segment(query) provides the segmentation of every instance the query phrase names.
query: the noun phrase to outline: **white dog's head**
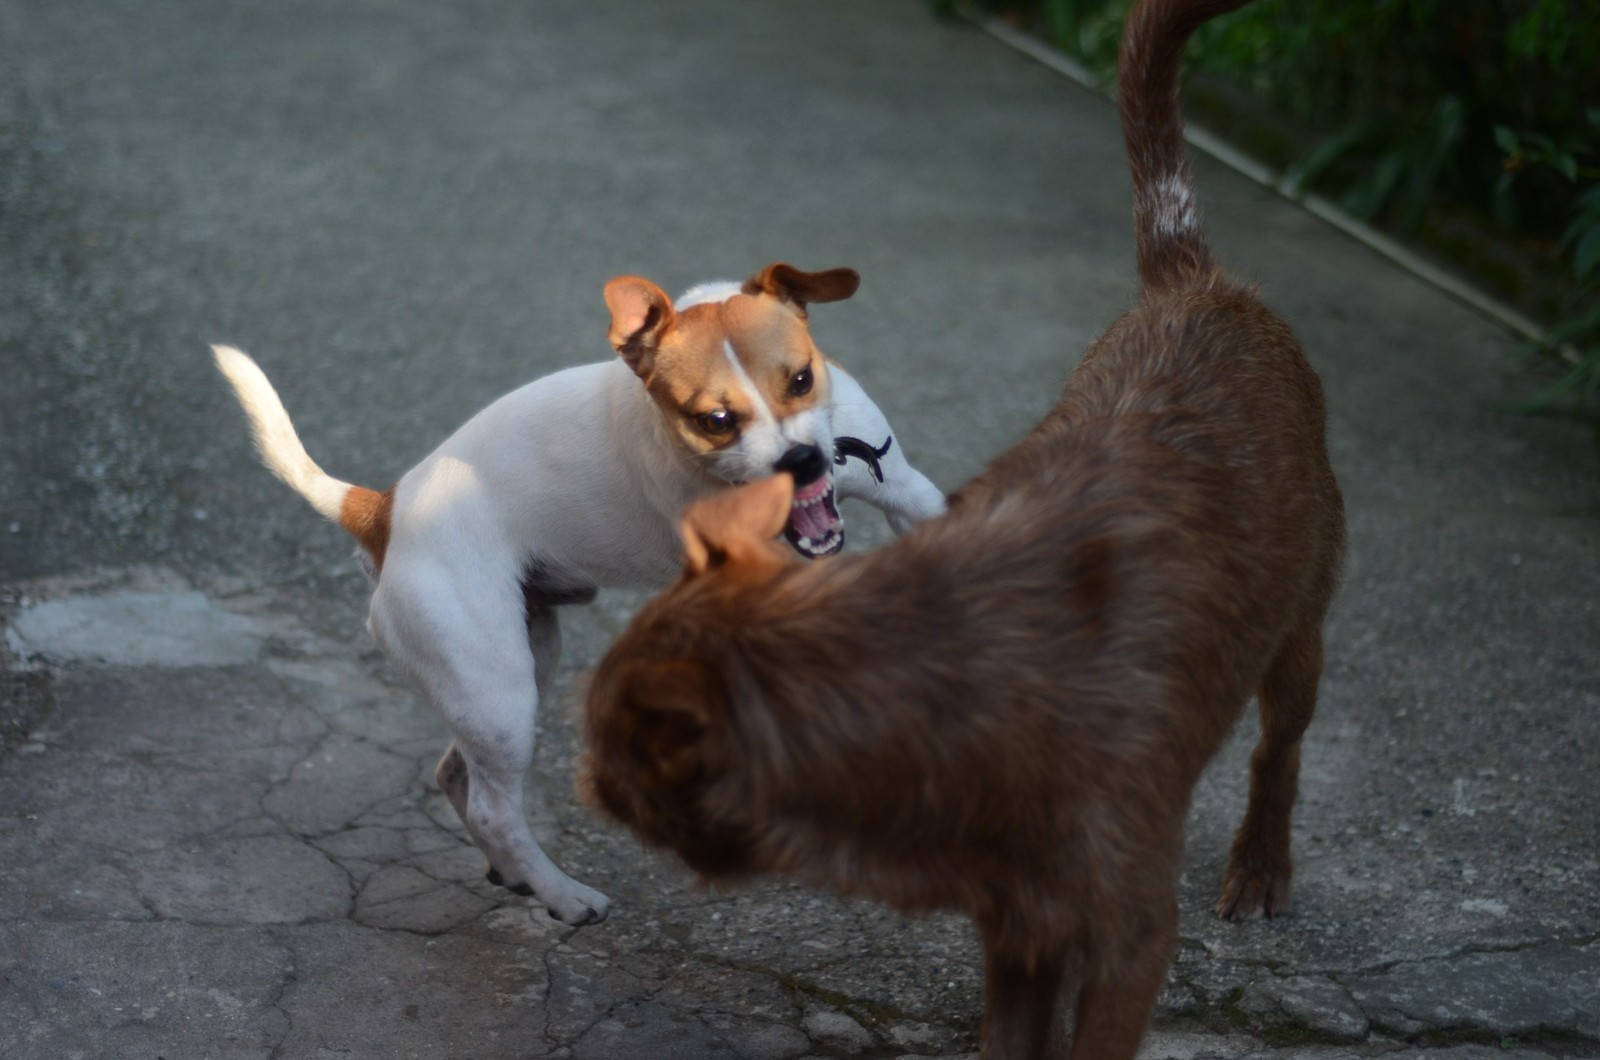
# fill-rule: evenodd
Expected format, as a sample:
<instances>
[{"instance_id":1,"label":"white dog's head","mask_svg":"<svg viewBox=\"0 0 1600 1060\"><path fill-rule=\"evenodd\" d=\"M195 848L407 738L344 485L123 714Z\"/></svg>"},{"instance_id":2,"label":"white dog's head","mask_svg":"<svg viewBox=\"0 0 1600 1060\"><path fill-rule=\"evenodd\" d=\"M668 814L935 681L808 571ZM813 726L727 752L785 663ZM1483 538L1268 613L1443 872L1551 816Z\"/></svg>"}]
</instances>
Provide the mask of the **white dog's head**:
<instances>
[{"instance_id":1,"label":"white dog's head","mask_svg":"<svg viewBox=\"0 0 1600 1060\"><path fill-rule=\"evenodd\" d=\"M675 438L711 473L733 485L788 470L797 487L784 537L805 556L821 556L842 548L843 531L833 492L834 445L828 367L807 330L807 304L848 299L860 284L857 272L843 267L810 274L776 262L746 282L702 285L689 291L675 306L656 283L632 275L614 278L603 291L611 316L610 341L662 410Z\"/></svg>"}]
</instances>

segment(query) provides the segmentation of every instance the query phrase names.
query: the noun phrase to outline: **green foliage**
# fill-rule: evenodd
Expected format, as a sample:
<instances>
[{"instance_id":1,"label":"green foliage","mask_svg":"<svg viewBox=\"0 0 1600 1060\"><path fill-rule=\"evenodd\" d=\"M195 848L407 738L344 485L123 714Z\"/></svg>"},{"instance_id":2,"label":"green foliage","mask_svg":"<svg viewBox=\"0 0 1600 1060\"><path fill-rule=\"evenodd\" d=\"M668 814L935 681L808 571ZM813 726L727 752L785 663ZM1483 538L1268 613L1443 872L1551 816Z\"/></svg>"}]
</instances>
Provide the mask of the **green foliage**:
<instances>
[{"instance_id":1,"label":"green foliage","mask_svg":"<svg viewBox=\"0 0 1600 1060\"><path fill-rule=\"evenodd\" d=\"M1127 0L1040 0L1046 27L1052 40L1069 54L1108 74L1113 69L1122 20L1127 8Z\"/></svg>"},{"instance_id":2,"label":"green foliage","mask_svg":"<svg viewBox=\"0 0 1600 1060\"><path fill-rule=\"evenodd\" d=\"M1466 125L1465 107L1459 97L1448 95L1441 97L1416 129L1408 136L1397 136L1391 126L1379 117L1359 120L1339 133L1325 139L1295 165L1288 178L1292 186L1301 191L1314 184L1337 164L1354 155L1364 157L1361 174L1340 198L1345 211L1367 220L1387 209L1393 212L1395 227L1408 234L1418 230L1452 159L1452 150L1462 136Z\"/></svg>"},{"instance_id":3,"label":"green foliage","mask_svg":"<svg viewBox=\"0 0 1600 1060\"><path fill-rule=\"evenodd\" d=\"M1563 349L1571 370L1542 397L1544 404L1573 397L1600 415L1600 105L1600 21L1591 0L1262 0L1200 30L1185 57L1191 68L1231 81L1320 138L1290 169L1291 184L1336 196L1346 211L1409 236L1425 226L1442 201L1479 214L1509 231L1543 242L1562 257L1571 279L1546 348ZM1128 0L974 0L981 5L1026 21L1108 81Z\"/></svg>"},{"instance_id":4,"label":"green foliage","mask_svg":"<svg viewBox=\"0 0 1600 1060\"><path fill-rule=\"evenodd\" d=\"M1539 351L1566 355L1566 371L1555 383L1529 401L1525 407L1529 411L1547 409L1564 400L1574 400L1579 410L1594 410L1600 403L1600 183L1588 188L1577 200L1571 220L1560 240L1561 249L1572 261L1574 286L1566 299L1563 316L1534 347Z\"/></svg>"}]
</instances>

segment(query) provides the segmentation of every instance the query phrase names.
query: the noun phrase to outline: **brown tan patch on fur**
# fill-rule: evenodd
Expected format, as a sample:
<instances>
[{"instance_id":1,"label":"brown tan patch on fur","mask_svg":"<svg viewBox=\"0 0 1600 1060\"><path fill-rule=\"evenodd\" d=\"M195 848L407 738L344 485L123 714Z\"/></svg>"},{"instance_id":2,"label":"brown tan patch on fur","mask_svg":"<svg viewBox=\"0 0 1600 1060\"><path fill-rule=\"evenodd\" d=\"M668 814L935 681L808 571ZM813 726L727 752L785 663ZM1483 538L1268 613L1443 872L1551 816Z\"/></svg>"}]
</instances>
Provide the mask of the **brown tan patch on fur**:
<instances>
[{"instance_id":1,"label":"brown tan patch on fur","mask_svg":"<svg viewBox=\"0 0 1600 1060\"><path fill-rule=\"evenodd\" d=\"M792 308L773 298L740 294L727 301L694 306L677 315L655 351L646 387L668 413L690 446L703 452L733 444L739 433L710 434L700 427L696 418L719 409L727 410L741 426L757 417L759 404L780 420L825 403L829 393L826 362L811 340L806 324ZM794 376L808 367L813 373L813 385L803 396L788 393ZM737 368L726 353L731 348L738 363Z\"/></svg>"},{"instance_id":2,"label":"brown tan patch on fur","mask_svg":"<svg viewBox=\"0 0 1600 1060\"><path fill-rule=\"evenodd\" d=\"M742 292L720 303L702 303L677 312L667 295L655 283L637 276L619 276L607 283L603 294L612 315L607 338L666 413L676 432L692 451L707 452L733 445L740 431L707 430L698 418L721 410L731 414L736 425L750 422L760 403L779 421L826 403L830 397L826 360L812 341L807 324L807 304L848 299L859 286L859 274L845 267L810 273L776 261L747 281ZM811 377L807 386L796 387L796 377L809 368ZM732 349L738 368L726 355Z\"/></svg>"},{"instance_id":3,"label":"brown tan patch on fur","mask_svg":"<svg viewBox=\"0 0 1600 1060\"><path fill-rule=\"evenodd\" d=\"M780 420L826 402L828 395L826 360L813 342L803 318L786 304L769 298L737 296L722 304L722 319L731 345L745 372L761 391L768 406ZM807 368L813 371L814 387L804 395L791 394L789 389L795 375Z\"/></svg>"},{"instance_id":4,"label":"brown tan patch on fur","mask_svg":"<svg viewBox=\"0 0 1600 1060\"><path fill-rule=\"evenodd\" d=\"M859 274L852 269L838 268L815 272L805 272L781 262L775 262L760 271L743 286L746 294L764 293L794 305L803 317L807 303L840 301L851 297L859 287Z\"/></svg>"},{"instance_id":5,"label":"brown tan patch on fur","mask_svg":"<svg viewBox=\"0 0 1600 1060\"><path fill-rule=\"evenodd\" d=\"M338 523L355 537L372 558L376 568L381 570L390 536L394 496L394 487L381 492L360 486L353 486L343 498Z\"/></svg>"}]
</instances>

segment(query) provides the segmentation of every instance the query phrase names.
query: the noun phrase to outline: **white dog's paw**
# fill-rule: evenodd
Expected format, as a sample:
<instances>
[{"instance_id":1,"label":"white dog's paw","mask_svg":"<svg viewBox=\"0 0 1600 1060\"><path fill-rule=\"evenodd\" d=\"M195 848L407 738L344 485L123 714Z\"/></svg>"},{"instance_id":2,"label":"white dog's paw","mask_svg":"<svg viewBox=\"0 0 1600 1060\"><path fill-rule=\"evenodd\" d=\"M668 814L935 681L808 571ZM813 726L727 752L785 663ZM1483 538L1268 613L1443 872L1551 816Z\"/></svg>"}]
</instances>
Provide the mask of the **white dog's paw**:
<instances>
[{"instance_id":1,"label":"white dog's paw","mask_svg":"<svg viewBox=\"0 0 1600 1060\"><path fill-rule=\"evenodd\" d=\"M575 927L597 924L607 918L611 901L604 894L574 881L569 881L555 894L541 897L547 907L550 916L564 924Z\"/></svg>"}]
</instances>

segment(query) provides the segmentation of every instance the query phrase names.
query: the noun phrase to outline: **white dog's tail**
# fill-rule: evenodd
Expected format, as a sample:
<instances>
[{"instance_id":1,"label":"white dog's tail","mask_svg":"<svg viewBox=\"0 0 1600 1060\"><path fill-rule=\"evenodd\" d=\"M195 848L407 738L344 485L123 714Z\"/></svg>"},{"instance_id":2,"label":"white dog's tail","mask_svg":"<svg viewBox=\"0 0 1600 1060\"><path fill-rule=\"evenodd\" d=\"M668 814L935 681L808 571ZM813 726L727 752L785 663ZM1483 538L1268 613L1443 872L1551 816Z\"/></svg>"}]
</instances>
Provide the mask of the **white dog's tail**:
<instances>
[{"instance_id":1,"label":"white dog's tail","mask_svg":"<svg viewBox=\"0 0 1600 1060\"><path fill-rule=\"evenodd\" d=\"M238 349L214 344L212 348L217 367L229 381L250 422L254 441L264 463L271 472L305 498L318 513L352 533L380 566L388 537L392 491L382 493L333 478L314 462L304 448L275 389L253 359Z\"/></svg>"}]
</instances>

